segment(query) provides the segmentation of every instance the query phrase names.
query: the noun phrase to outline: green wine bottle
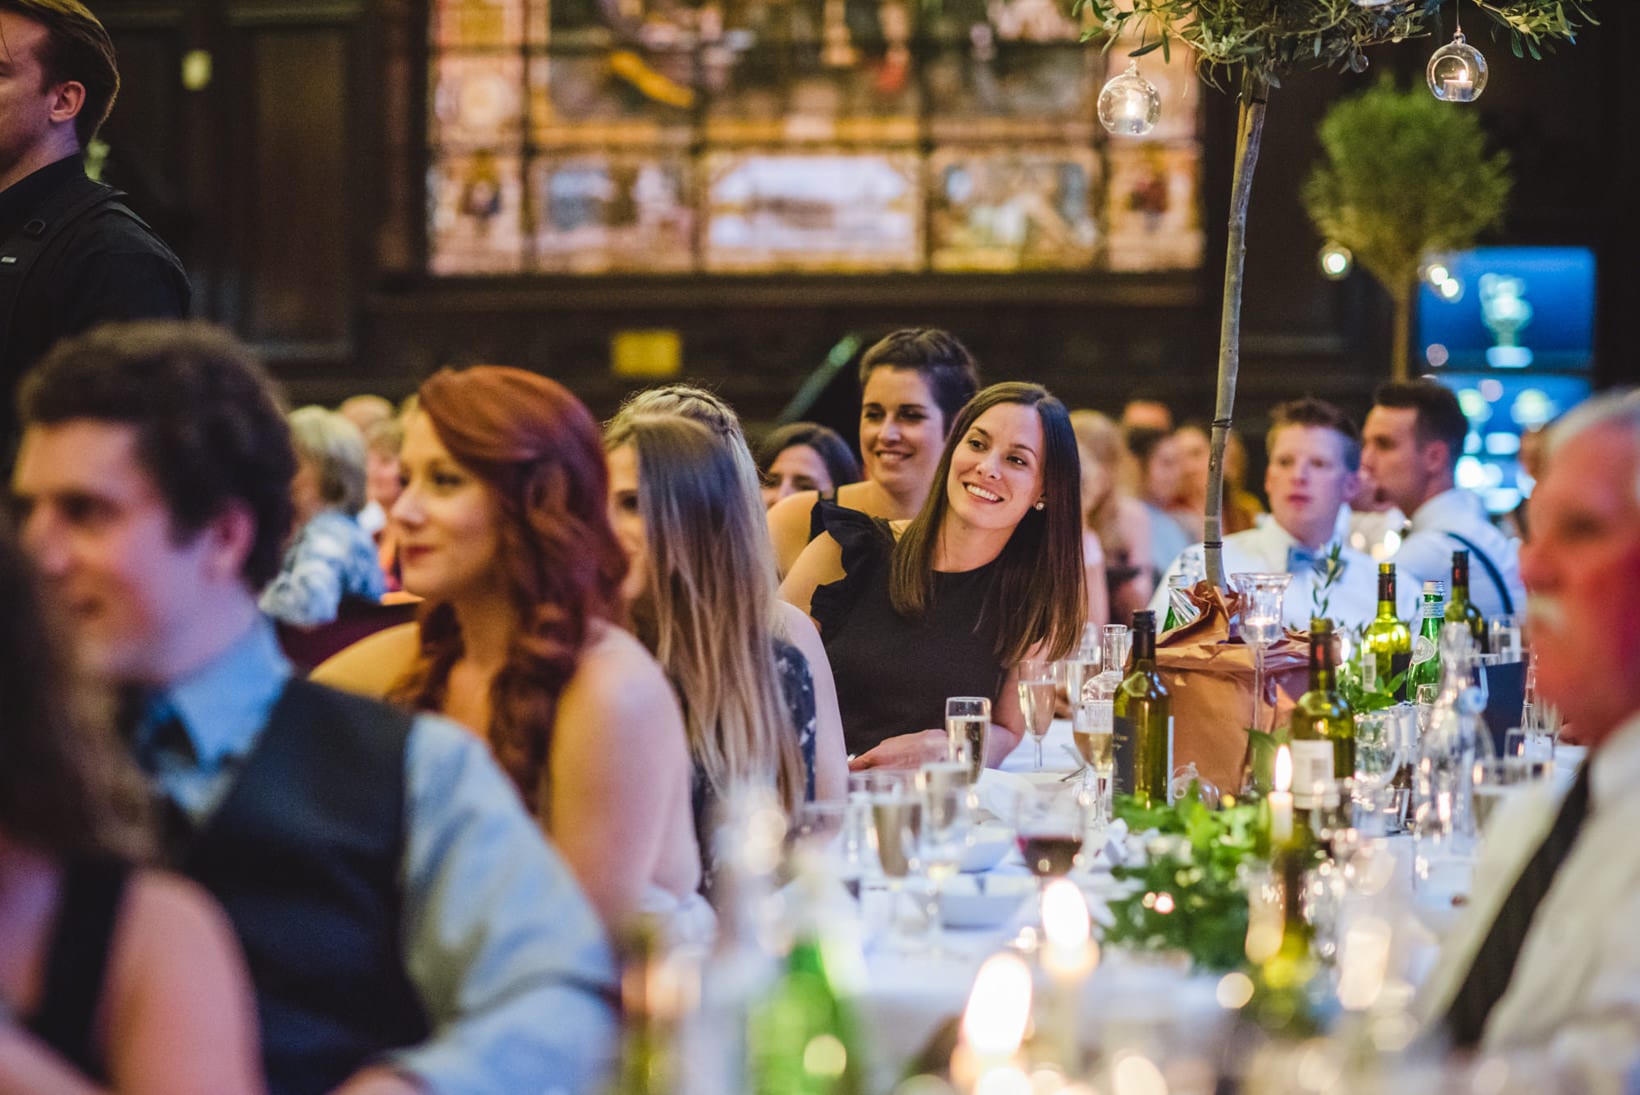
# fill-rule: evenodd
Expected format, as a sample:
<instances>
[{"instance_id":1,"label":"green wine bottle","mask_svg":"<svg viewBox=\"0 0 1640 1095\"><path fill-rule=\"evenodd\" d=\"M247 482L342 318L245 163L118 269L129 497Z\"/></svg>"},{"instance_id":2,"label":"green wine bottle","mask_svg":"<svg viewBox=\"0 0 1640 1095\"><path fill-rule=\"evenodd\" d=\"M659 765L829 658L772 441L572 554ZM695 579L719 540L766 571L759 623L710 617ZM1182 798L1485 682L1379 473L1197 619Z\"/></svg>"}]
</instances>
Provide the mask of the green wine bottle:
<instances>
[{"instance_id":1,"label":"green wine bottle","mask_svg":"<svg viewBox=\"0 0 1640 1095\"><path fill-rule=\"evenodd\" d=\"M1294 773L1293 783L1294 805L1301 812L1322 804L1317 787L1332 787L1333 781L1353 777L1355 764L1355 738L1353 712L1336 687L1336 638L1331 622L1325 619L1314 619L1311 623L1310 639L1309 688L1298 700L1290 717L1289 737Z\"/></svg>"},{"instance_id":2,"label":"green wine bottle","mask_svg":"<svg viewBox=\"0 0 1640 1095\"><path fill-rule=\"evenodd\" d=\"M1438 685L1440 681L1440 665L1438 655L1440 630L1444 617L1444 589L1441 582L1428 579L1423 586L1423 600L1420 613L1418 635L1414 641L1411 662L1408 670L1406 691L1409 699L1416 699L1418 685Z\"/></svg>"},{"instance_id":3,"label":"green wine bottle","mask_svg":"<svg viewBox=\"0 0 1640 1095\"><path fill-rule=\"evenodd\" d=\"M1115 692L1113 709L1116 756L1116 790L1132 794L1146 805L1167 803L1172 769L1173 731L1171 700L1155 665L1156 627L1154 611L1135 611L1131 629L1132 641L1129 673Z\"/></svg>"},{"instance_id":4,"label":"green wine bottle","mask_svg":"<svg viewBox=\"0 0 1640 1095\"><path fill-rule=\"evenodd\" d=\"M1482 614L1469 598L1469 550L1453 551L1451 568L1452 580L1450 597L1445 605L1443 619L1447 622L1457 622L1466 624L1478 650L1484 651L1486 642L1486 623Z\"/></svg>"},{"instance_id":5,"label":"green wine bottle","mask_svg":"<svg viewBox=\"0 0 1640 1095\"><path fill-rule=\"evenodd\" d=\"M1397 616L1396 575L1395 563L1379 564L1376 616L1363 632L1363 685L1371 689L1385 689L1395 670L1396 657L1411 658L1411 628ZM1374 678L1370 681L1365 679L1369 663Z\"/></svg>"},{"instance_id":6,"label":"green wine bottle","mask_svg":"<svg viewBox=\"0 0 1640 1095\"><path fill-rule=\"evenodd\" d=\"M819 876L812 869L801 873L795 887L800 903L794 941L783 969L760 1008L750 1015L749 1046L754 1095L865 1095L867 1074L859 1022L851 1002L840 991L828 964Z\"/></svg>"}]
</instances>

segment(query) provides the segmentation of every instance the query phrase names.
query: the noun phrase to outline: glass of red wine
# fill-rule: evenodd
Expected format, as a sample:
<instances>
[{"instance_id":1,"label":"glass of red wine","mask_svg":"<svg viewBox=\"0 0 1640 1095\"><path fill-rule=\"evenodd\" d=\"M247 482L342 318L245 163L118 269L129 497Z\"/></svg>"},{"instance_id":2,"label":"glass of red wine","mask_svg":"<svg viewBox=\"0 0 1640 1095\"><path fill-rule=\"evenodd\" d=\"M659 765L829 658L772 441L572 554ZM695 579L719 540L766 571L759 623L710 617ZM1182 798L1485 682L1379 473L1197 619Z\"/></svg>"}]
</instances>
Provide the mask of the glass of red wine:
<instances>
[{"instance_id":1,"label":"glass of red wine","mask_svg":"<svg viewBox=\"0 0 1640 1095\"><path fill-rule=\"evenodd\" d=\"M1027 868L1042 882L1068 874L1079 863L1094 801L1092 795L1080 787L1039 787L1018 797L1014 820L1016 841Z\"/></svg>"}]
</instances>

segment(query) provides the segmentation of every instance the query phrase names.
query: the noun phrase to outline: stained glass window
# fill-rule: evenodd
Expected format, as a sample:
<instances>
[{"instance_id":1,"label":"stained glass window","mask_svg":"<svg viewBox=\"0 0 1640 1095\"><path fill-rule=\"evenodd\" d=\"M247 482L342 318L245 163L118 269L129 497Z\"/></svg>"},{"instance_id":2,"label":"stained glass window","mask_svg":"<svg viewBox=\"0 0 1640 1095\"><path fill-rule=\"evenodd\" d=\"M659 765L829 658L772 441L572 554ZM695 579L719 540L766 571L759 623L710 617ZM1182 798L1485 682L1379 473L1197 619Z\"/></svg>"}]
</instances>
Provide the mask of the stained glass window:
<instances>
[{"instance_id":1,"label":"stained glass window","mask_svg":"<svg viewBox=\"0 0 1640 1095\"><path fill-rule=\"evenodd\" d=\"M1097 125L1094 104L1110 63L1126 61L1120 45L1108 54L1080 42L1081 28L1052 0L721 0L434 0L429 34L427 215L430 270L440 275L926 271L1139 271L1192 268L1201 265L1199 87L1189 55L1148 53L1140 65L1165 99L1161 124L1143 142L1112 138Z\"/></svg>"}]
</instances>

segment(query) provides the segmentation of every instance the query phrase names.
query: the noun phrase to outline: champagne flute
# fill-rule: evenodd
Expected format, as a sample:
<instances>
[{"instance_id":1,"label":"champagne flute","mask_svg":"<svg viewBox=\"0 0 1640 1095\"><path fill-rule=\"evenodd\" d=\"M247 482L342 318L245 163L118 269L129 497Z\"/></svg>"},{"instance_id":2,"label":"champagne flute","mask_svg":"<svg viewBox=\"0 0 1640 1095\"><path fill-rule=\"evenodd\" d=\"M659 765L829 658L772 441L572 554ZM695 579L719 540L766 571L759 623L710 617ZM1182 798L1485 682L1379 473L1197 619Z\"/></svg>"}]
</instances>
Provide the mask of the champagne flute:
<instances>
[{"instance_id":1,"label":"champagne flute","mask_svg":"<svg viewBox=\"0 0 1640 1095\"><path fill-rule=\"evenodd\" d=\"M1076 706L1073 717L1073 738L1079 751L1087 762L1094 781L1094 815L1091 825L1095 830L1103 830L1111 821L1109 797L1114 775L1114 733L1113 700L1090 700Z\"/></svg>"},{"instance_id":2,"label":"champagne flute","mask_svg":"<svg viewBox=\"0 0 1640 1095\"><path fill-rule=\"evenodd\" d=\"M945 725L948 738L948 760L964 760L969 766L970 782L978 783L986 763L986 749L991 718L991 702L988 697L947 697L945 708Z\"/></svg>"},{"instance_id":3,"label":"champagne flute","mask_svg":"<svg viewBox=\"0 0 1640 1095\"><path fill-rule=\"evenodd\" d=\"M1236 573L1231 576L1232 585L1242 595L1241 618L1241 633L1243 641L1254 647L1255 663L1255 682L1253 712L1253 728L1263 730L1262 710L1264 701L1264 651L1281 636L1282 628L1284 595L1293 577L1288 573Z\"/></svg>"},{"instance_id":4,"label":"champagne flute","mask_svg":"<svg viewBox=\"0 0 1640 1095\"><path fill-rule=\"evenodd\" d=\"M928 884L927 906L933 940L929 953L944 955L939 941L942 934L940 901L942 885L960 870L970 826L968 767L964 762L926 762L916 776L920 822L916 843L918 862Z\"/></svg>"},{"instance_id":5,"label":"champagne flute","mask_svg":"<svg viewBox=\"0 0 1640 1095\"><path fill-rule=\"evenodd\" d=\"M1043 742L1052 721L1055 698L1055 682L1052 662L1037 659L1026 659L1019 662L1017 684L1020 707L1026 727L1035 743L1035 768L1039 771L1044 767Z\"/></svg>"},{"instance_id":6,"label":"champagne flute","mask_svg":"<svg viewBox=\"0 0 1640 1095\"><path fill-rule=\"evenodd\" d=\"M888 894L890 928L897 943L904 943L901 908L906 878L912 873L912 863L917 854L917 842L921 819L921 803L903 772L896 772L877 783L872 792L872 818L879 859Z\"/></svg>"}]
</instances>

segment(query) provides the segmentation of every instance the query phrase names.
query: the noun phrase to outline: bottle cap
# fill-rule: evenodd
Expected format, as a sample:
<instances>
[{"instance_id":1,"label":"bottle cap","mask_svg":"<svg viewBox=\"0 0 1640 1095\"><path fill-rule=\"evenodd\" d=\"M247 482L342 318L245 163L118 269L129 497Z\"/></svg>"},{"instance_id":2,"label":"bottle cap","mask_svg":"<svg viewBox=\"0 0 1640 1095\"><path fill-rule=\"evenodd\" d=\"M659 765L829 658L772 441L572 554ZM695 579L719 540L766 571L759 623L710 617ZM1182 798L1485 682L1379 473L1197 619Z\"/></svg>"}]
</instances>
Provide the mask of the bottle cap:
<instances>
[{"instance_id":1,"label":"bottle cap","mask_svg":"<svg viewBox=\"0 0 1640 1095\"><path fill-rule=\"evenodd\" d=\"M1423 592L1426 596L1430 594L1444 595L1444 584L1438 580L1426 580L1423 584Z\"/></svg>"}]
</instances>

